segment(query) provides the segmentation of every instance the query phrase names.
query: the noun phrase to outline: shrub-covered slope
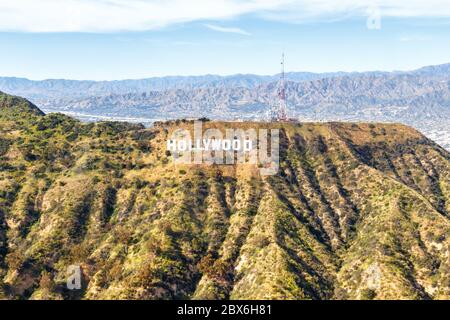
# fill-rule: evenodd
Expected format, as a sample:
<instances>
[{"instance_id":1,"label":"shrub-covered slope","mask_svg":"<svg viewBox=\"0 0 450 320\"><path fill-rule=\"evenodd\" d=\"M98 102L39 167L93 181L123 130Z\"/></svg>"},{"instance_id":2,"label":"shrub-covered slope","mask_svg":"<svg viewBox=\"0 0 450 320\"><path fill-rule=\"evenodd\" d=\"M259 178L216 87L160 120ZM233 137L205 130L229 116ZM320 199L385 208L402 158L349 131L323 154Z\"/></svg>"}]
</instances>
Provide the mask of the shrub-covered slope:
<instances>
[{"instance_id":1,"label":"shrub-covered slope","mask_svg":"<svg viewBox=\"0 0 450 320\"><path fill-rule=\"evenodd\" d=\"M378 299L450 299L450 154L414 130L402 125L325 123L281 124L205 122L204 127L276 127L281 129L281 168L276 176L260 176L258 168L250 165L188 166L175 165L166 152L166 140L171 131L179 127L191 128L193 124L182 121L157 125L151 129L124 123L83 124L69 117L57 114L44 115L24 100L0 94L0 298L15 299ZM71 265L80 265L83 272L83 289L73 292L66 288L67 269Z\"/></svg>"}]
</instances>

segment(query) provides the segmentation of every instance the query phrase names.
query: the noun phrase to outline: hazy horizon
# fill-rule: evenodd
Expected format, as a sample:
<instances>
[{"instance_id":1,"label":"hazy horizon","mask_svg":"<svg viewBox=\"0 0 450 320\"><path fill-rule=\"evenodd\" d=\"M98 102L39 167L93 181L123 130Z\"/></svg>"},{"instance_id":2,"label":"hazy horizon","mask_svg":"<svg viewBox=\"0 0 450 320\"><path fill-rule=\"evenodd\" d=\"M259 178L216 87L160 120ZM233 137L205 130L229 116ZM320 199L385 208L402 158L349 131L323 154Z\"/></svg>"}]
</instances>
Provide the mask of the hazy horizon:
<instances>
[{"instance_id":1,"label":"hazy horizon","mask_svg":"<svg viewBox=\"0 0 450 320\"><path fill-rule=\"evenodd\" d=\"M279 75L281 73L268 74L246 73L218 74L214 74L210 73L208 74L171 74L156 76L150 76L141 78L137 78L107 79L99 79L101 80L90 79L59 78L51 77L50 78L34 79L26 77L10 76L6 76L0 75L0 78L12 78L23 79L33 81L48 81L52 80L71 81L84 81L103 82L126 81L137 81L141 80L152 79L176 77L209 77L207 76L217 77L249 76L270 77ZM357 73L372 73L381 72L385 73L406 72L410 72L418 70L422 68L429 67L441 66L450 64L450 61L445 63L436 64L430 65L422 65L411 69L383 70L353 70L347 71L343 70L318 72L312 71L298 70L286 70L285 74L294 73L326 74L333 74L344 73L348 74Z\"/></svg>"}]
</instances>

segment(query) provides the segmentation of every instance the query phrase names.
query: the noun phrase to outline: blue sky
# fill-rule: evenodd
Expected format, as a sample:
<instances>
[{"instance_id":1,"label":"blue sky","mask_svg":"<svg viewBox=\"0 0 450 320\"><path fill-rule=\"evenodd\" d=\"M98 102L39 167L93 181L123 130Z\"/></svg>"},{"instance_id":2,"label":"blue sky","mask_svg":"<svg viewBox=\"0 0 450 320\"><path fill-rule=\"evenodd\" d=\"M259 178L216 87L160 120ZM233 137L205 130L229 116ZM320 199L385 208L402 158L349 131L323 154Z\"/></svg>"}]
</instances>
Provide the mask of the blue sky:
<instances>
[{"instance_id":1,"label":"blue sky","mask_svg":"<svg viewBox=\"0 0 450 320\"><path fill-rule=\"evenodd\" d=\"M72 4L60 12L91 12L91 16L76 17L69 24L39 11L31 21L19 20L30 14L30 8L20 7L27 5L28 0L0 0L0 10L10 14L0 13L0 76L14 76L35 79L57 78L105 80L139 78L169 75L232 74L239 73L272 74L278 73L280 54L284 51L286 55L286 67L288 71L331 72L336 71L395 70L408 70L427 65L450 62L450 5L440 0L430 0L429 7L422 7L413 0L409 0L418 7L400 7L401 1L392 1L400 4L397 8L379 6L381 17L381 29L371 29L367 27L368 14L363 7L341 7L337 2L321 0L325 7L316 7L307 1L300 1L301 7L293 6L293 1L230 1L230 8L226 7L227 1L222 0L224 7L217 13L214 8L200 10L184 8L187 13L181 18L172 14L173 7L159 8L162 17L149 17L135 8L120 9L121 0L93 0L120 8L117 14L123 15L116 24L113 20L115 16L99 16L96 22L96 7L88 8L78 7L76 1L58 0ZM53 0L43 0L50 7L54 4ZM144 1L156 6L161 2ZM251 2L249 6L240 8L247 2ZM10 6L5 9L5 2Z\"/></svg>"}]
</instances>

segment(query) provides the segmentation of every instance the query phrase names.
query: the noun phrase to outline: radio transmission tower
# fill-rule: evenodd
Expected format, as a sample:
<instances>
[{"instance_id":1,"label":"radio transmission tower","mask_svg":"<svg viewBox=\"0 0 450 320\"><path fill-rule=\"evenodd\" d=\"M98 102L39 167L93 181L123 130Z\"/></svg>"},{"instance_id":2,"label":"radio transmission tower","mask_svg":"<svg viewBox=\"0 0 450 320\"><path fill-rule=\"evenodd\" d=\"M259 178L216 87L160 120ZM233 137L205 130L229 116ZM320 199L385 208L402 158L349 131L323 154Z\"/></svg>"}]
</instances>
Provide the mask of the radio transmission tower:
<instances>
[{"instance_id":1,"label":"radio transmission tower","mask_svg":"<svg viewBox=\"0 0 450 320\"><path fill-rule=\"evenodd\" d=\"M286 92L286 81L284 73L284 52L281 57L281 69L280 80L278 80L278 104L274 104L267 112L267 121L288 121L287 113Z\"/></svg>"},{"instance_id":2,"label":"radio transmission tower","mask_svg":"<svg viewBox=\"0 0 450 320\"><path fill-rule=\"evenodd\" d=\"M284 54L283 52L281 62L281 71L280 78L278 82L278 105L273 105L268 114L268 121L288 121L287 113L286 92L286 85L284 67Z\"/></svg>"},{"instance_id":3,"label":"radio transmission tower","mask_svg":"<svg viewBox=\"0 0 450 320\"><path fill-rule=\"evenodd\" d=\"M284 53L282 54L281 67L281 73L278 88L279 104L277 116L277 120L280 121L288 121L287 114L286 92L285 72L284 69Z\"/></svg>"}]
</instances>

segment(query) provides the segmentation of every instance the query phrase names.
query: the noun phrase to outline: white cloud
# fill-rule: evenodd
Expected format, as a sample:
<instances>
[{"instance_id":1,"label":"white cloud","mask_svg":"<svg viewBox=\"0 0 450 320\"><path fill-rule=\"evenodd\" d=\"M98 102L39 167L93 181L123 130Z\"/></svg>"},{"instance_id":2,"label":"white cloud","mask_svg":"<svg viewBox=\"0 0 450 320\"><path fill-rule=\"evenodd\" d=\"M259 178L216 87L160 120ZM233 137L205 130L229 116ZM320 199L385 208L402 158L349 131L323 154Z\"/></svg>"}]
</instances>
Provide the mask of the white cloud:
<instances>
[{"instance_id":1,"label":"white cloud","mask_svg":"<svg viewBox=\"0 0 450 320\"><path fill-rule=\"evenodd\" d=\"M282 6L277 10L267 11L262 14L265 18L293 22L306 22L311 20L332 19L343 19L355 16L368 16L370 9L379 8L382 17L386 17L409 18L413 17L424 18L450 18L450 2L447 0L429 0L425 1L421 0L296 0Z\"/></svg>"},{"instance_id":2,"label":"white cloud","mask_svg":"<svg viewBox=\"0 0 450 320\"><path fill-rule=\"evenodd\" d=\"M433 39L429 36L423 35L402 35L399 40L402 42L418 42L429 41Z\"/></svg>"},{"instance_id":3,"label":"white cloud","mask_svg":"<svg viewBox=\"0 0 450 320\"><path fill-rule=\"evenodd\" d=\"M266 10L273 10L290 0L162 0L32 0L0 0L0 31L50 32L100 32L123 31L134 31L154 29L176 23L203 20L220 20L234 17L239 15Z\"/></svg>"},{"instance_id":4,"label":"white cloud","mask_svg":"<svg viewBox=\"0 0 450 320\"><path fill-rule=\"evenodd\" d=\"M205 28L206 27L212 30L225 33L233 33L250 36L252 34L248 32L239 28L229 27L223 27L215 25L209 24L205 24Z\"/></svg>"},{"instance_id":5,"label":"white cloud","mask_svg":"<svg viewBox=\"0 0 450 320\"><path fill-rule=\"evenodd\" d=\"M365 16L367 8L376 4L381 7L382 16L405 17L450 17L450 1L444 0L295 0L140 0L0 0L0 31L43 32L101 32L146 30L158 28L176 23L195 21L214 21L227 19L246 14L255 14L263 18L278 19L289 21L299 22L311 19L336 18L358 15ZM224 30L229 28L218 27Z\"/></svg>"}]
</instances>

